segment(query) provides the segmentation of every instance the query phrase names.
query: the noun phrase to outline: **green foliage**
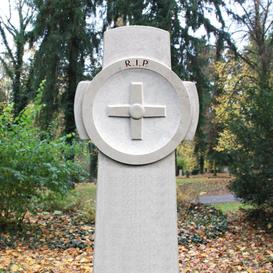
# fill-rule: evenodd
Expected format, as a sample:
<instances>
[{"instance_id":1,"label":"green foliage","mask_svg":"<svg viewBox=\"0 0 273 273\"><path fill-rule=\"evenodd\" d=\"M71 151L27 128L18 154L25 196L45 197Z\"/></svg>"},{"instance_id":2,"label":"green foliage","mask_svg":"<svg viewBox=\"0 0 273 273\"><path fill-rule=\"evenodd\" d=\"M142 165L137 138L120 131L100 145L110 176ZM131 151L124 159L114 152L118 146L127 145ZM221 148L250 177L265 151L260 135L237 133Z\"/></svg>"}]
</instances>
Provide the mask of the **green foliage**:
<instances>
[{"instance_id":1,"label":"green foliage","mask_svg":"<svg viewBox=\"0 0 273 273\"><path fill-rule=\"evenodd\" d=\"M230 168L236 179L231 183L231 189L245 202L263 209L273 207L273 162L272 158L273 150L273 61L273 44L272 17L269 12L272 8L272 1L234 1L244 10L245 14L238 14L236 10L230 11L233 17L238 23L246 28L249 41L243 52L236 52L240 59L237 59L228 57L225 63L221 64L218 73L219 81L222 92L218 99L218 104L216 108L216 119L222 129L216 149L221 152L227 154L230 159ZM267 6L266 10L263 5Z\"/></svg>"},{"instance_id":2,"label":"green foliage","mask_svg":"<svg viewBox=\"0 0 273 273\"><path fill-rule=\"evenodd\" d=\"M177 149L177 166L185 171L191 172L195 167L197 164L196 157L194 154L194 143L191 141L184 141L183 144L180 144Z\"/></svg>"},{"instance_id":3,"label":"green foliage","mask_svg":"<svg viewBox=\"0 0 273 273\"><path fill-rule=\"evenodd\" d=\"M211 205L215 208L222 211L224 213L232 212L236 212L241 209L250 209L253 207L249 205L245 205L239 202L228 202L226 203L222 203Z\"/></svg>"},{"instance_id":4,"label":"green foliage","mask_svg":"<svg viewBox=\"0 0 273 273\"><path fill-rule=\"evenodd\" d=\"M227 230L228 226L227 217L221 211L211 207L201 204L194 204L182 202L183 203L178 202L178 208L179 230L178 239L179 243L184 245L195 244L200 244L207 243L209 240L214 239L224 234Z\"/></svg>"},{"instance_id":5,"label":"green foliage","mask_svg":"<svg viewBox=\"0 0 273 273\"><path fill-rule=\"evenodd\" d=\"M189 201L198 201L200 196L207 193L224 192L226 192L226 188L229 182L229 179L225 178L220 178L198 177L194 177L192 178L187 178L177 179L177 196L178 202Z\"/></svg>"},{"instance_id":6,"label":"green foliage","mask_svg":"<svg viewBox=\"0 0 273 273\"><path fill-rule=\"evenodd\" d=\"M218 97L218 104L215 108L216 116L216 121L223 128L219 135L218 143L215 149L219 152L226 154L230 159L230 169L235 177L235 180L231 183L231 188L239 198L252 205L262 207L273 206L273 163L272 159L273 149L273 133L272 129L273 119L273 112L270 110L273 106L273 94L272 75L266 79L262 79L259 74L251 69L246 64L231 59L225 63L217 65L219 78L222 89L222 95Z\"/></svg>"},{"instance_id":7,"label":"green foliage","mask_svg":"<svg viewBox=\"0 0 273 273\"><path fill-rule=\"evenodd\" d=\"M79 164L66 160L76 144L71 146L67 144L66 137L52 140L49 133L41 131L35 124L35 120L42 106L38 104L39 100L39 94L35 102L31 104L15 119L12 114L13 110L11 105L6 106L0 116L0 197L1 201L0 206L0 222L8 222L13 221L20 223L28 210L33 211L37 209L39 203L43 200L45 195L49 196L57 193L63 196L69 189L72 181L82 180L84 172Z\"/></svg>"},{"instance_id":8,"label":"green foliage","mask_svg":"<svg viewBox=\"0 0 273 273\"><path fill-rule=\"evenodd\" d=\"M96 188L95 184L89 183L82 183L77 185L75 189L70 191L67 195L64 196L58 193L52 194L44 199L44 202L39 206L42 210L52 212L77 213L77 219L86 223L93 223L95 220L95 202Z\"/></svg>"},{"instance_id":9,"label":"green foliage","mask_svg":"<svg viewBox=\"0 0 273 273\"><path fill-rule=\"evenodd\" d=\"M236 136L237 144L237 149L230 149L230 155L236 162L236 164L232 164L232 171L236 177L230 188L235 192L238 197L242 198L249 203L260 206L268 206L273 207L273 163L272 159L273 149L273 112L269 110L273 108L273 89L265 89L261 90L258 85L255 90L250 89L245 101L241 104L240 117L236 116L231 119L228 125L232 133Z\"/></svg>"},{"instance_id":10,"label":"green foliage","mask_svg":"<svg viewBox=\"0 0 273 273\"><path fill-rule=\"evenodd\" d=\"M259 208L250 208L247 210L245 210L246 214L246 219L251 222L253 226L257 228L257 227L267 231L273 233L273 209L272 207L269 207L261 209Z\"/></svg>"},{"instance_id":11,"label":"green foliage","mask_svg":"<svg viewBox=\"0 0 273 273\"><path fill-rule=\"evenodd\" d=\"M184 158L180 156L178 156L177 159L177 166L178 168L183 170L187 170L187 164Z\"/></svg>"},{"instance_id":12,"label":"green foliage","mask_svg":"<svg viewBox=\"0 0 273 273\"><path fill-rule=\"evenodd\" d=\"M34 28L30 35L33 43L39 40L39 47L35 54L33 61L33 72L30 78L32 92L34 93L42 80L46 79L45 89L42 100L45 105L40 116L40 121L43 128L47 128L48 125L56 116L62 110L64 114L64 126L63 131L68 134L74 131L75 125L73 111L74 96L78 82L93 73L97 69L98 41L100 37L94 25L94 18L96 11L96 6L100 0L91 1L77 0L79 1L61 0L46 1L34 0L32 2L37 15L34 20ZM91 64L92 69L85 71L85 62Z\"/></svg>"}]
</instances>

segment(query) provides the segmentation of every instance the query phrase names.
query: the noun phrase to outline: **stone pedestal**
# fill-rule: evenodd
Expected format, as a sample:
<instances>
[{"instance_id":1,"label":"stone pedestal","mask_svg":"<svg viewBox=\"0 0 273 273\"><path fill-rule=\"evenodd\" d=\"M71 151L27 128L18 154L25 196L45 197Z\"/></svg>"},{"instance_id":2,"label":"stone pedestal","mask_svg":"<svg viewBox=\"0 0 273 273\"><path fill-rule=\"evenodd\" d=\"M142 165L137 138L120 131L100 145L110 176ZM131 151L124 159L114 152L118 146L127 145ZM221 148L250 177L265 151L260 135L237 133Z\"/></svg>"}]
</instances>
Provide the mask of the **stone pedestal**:
<instances>
[{"instance_id":1,"label":"stone pedestal","mask_svg":"<svg viewBox=\"0 0 273 273\"><path fill-rule=\"evenodd\" d=\"M166 158L155 163L143 166L139 166L125 165L117 162L100 153L99 155L98 176L96 225L94 266L94 273L178 273L177 223L176 208L176 191L175 170L174 166L175 162L173 153Z\"/></svg>"}]
</instances>

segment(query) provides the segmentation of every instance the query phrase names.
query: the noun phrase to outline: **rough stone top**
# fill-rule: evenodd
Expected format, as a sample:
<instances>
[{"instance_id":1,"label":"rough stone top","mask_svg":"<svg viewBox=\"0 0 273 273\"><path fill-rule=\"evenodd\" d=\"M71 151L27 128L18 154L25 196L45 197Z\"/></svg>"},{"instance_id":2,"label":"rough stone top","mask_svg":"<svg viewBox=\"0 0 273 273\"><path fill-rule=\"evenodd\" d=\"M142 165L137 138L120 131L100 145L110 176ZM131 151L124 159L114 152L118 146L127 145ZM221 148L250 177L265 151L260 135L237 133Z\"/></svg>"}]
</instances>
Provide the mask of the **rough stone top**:
<instances>
[{"instance_id":1,"label":"rough stone top","mask_svg":"<svg viewBox=\"0 0 273 273\"><path fill-rule=\"evenodd\" d=\"M167 31L160 29L152 27L144 26L126 26L107 30L104 34L104 52L103 67L107 66L112 63L121 59L125 59L133 56L136 57L140 57L152 59L161 63L162 63L170 68L171 66L170 41L170 35Z\"/></svg>"}]
</instances>

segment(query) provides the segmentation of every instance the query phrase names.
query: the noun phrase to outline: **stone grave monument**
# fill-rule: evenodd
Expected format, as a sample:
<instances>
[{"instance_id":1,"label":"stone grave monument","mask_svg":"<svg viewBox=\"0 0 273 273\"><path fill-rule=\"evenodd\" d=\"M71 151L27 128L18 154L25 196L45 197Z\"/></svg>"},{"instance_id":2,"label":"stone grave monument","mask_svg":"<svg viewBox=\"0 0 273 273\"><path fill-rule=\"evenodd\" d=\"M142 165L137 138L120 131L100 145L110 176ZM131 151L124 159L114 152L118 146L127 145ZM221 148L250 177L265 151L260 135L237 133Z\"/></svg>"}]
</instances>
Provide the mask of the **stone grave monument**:
<instances>
[{"instance_id":1,"label":"stone grave monument","mask_svg":"<svg viewBox=\"0 0 273 273\"><path fill-rule=\"evenodd\" d=\"M99 150L96 210L96 232L95 236L94 273L178 273L177 213L176 208L175 149L182 140L193 138L197 126L199 111L198 97L195 83L181 81L171 69L170 42L169 33L157 28L141 26L127 26L106 31L104 37L103 69L93 80L80 82L77 88L75 100L75 117L78 133L82 139L91 139Z\"/></svg>"}]
</instances>

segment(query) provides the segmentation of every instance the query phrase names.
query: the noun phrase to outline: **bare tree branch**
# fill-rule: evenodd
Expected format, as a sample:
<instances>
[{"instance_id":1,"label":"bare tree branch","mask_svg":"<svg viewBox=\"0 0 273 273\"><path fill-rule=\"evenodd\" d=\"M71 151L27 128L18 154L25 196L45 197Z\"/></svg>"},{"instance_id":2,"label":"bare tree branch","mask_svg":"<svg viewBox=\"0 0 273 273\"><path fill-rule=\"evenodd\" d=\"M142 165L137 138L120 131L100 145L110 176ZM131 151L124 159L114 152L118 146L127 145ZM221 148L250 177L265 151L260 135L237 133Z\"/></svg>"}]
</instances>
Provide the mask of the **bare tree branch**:
<instances>
[{"instance_id":1,"label":"bare tree branch","mask_svg":"<svg viewBox=\"0 0 273 273\"><path fill-rule=\"evenodd\" d=\"M255 70L257 66L257 65L256 63L251 61L250 59L246 57L242 54L239 52L234 53L246 63L253 69Z\"/></svg>"},{"instance_id":2,"label":"bare tree branch","mask_svg":"<svg viewBox=\"0 0 273 273\"><path fill-rule=\"evenodd\" d=\"M244 13L246 20L247 18L247 22L242 16L242 20L245 24L249 30L250 31L254 30L253 29L251 17L251 13L248 12L242 3L240 3L240 5L243 10L245 14Z\"/></svg>"},{"instance_id":3,"label":"bare tree branch","mask_svg":"<svg viewBox=\"0 0 273 273\"><path fill-rule=\"evenodd\" d=\"M14 58L13 53L8 42L5 31L1 24L3 23L0 20L0 34L2 38L4 45L7 51L8 55L11 60L14 66L16 63L16 62Z\"/></svg>"},{"instance_id":4,"label":"bare tree branch","mask_svg":"<svg viewBox=\"0 0 273 273\"><path fill-rule=\"evenodd\" d=\"M7 21L7 24L0 16L0 20L2 24L3 24L5 28L13 37L14 38L16 36L17 32L14 26L12 25L11 24L11 23Z\"/></svg>"},{"instance_id":5,"label":"bare tree branch","mask_svg":"<svg viewBox=\"0 0 273 273\"><path fill-rule=\"evenodd\" d=\"M0 61L2 64L5 70L5 71L10 78L12 79L14 75L13 71L12 71L4 59L0 56Z\"/></svg>"},{"instance_id":6,"label":"bare tree branch","mask_svg":"<svg viewBox=\"0 0 273 273\"><path fill-rule=\"evenodd\" d=\"M9 15L8 20L12 19L11 18L11 13L12 7L11 9L11 4L10 0L8 0L9 4Z\"/></svg>"},{"instance_id":7,"label":"bare tree branch","mask_svg":"<svg viewBox=\"0 0 273 273\"><path fill-rule=\"evenodd\" d=\"M263 10L263 15L264 13L262 24L263 31L263 35L266 35L266 24L269 13L269 9L271 4L270 1L267 1L267 3L266 7L263 7L262 3L260 3L260 5Z\"/></svg>"}]
</instances>

